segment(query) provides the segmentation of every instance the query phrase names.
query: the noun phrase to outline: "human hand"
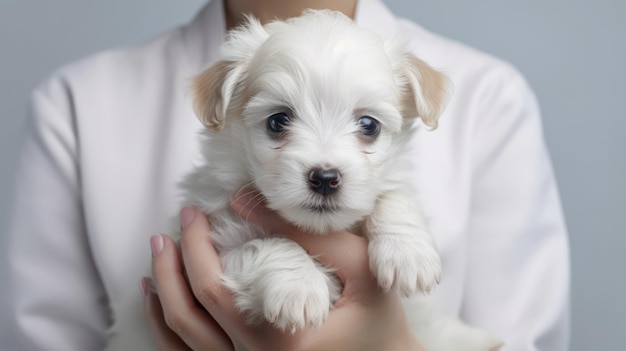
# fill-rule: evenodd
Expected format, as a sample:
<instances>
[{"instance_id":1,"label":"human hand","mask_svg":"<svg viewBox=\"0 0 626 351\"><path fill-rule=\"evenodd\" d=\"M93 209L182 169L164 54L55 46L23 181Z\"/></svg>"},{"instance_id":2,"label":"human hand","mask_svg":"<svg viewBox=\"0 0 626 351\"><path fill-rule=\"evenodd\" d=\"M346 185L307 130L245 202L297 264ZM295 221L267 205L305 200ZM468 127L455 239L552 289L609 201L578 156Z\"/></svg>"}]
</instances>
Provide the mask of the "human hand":
<instances>
[{"instance_id":1,"label":"human hand","mask_svg":"<svg viewBox=\"0 0 626 351\"><path fill-rule=\"evenodd\" d=\"M332 267L344 286L342 294L329 314L327 321L320 328L300 330L293 334L282 332L266 323L259 325L247 325L244 318L234 304L232 294L221 283L221 264L208 235L210 228L205 216L195 209L187 207L181 211L181 222L184 227L180 243L180 253L171 239L163 235L153 237L153 275L158 295L149 292L145 299L146 314L160 349L201 350L369 350L424 350L409 330L399 298L395 292L385 292L380 289L369 270L366 240L348 232L339 232L323 236L308 234L285 222L257 201L258 192L248 191L232 203L232 208L244 218L261 226L269 233L294 240L325 265ZM141 284L149 284L145 277Z\"/></svg>"}]
</instances>

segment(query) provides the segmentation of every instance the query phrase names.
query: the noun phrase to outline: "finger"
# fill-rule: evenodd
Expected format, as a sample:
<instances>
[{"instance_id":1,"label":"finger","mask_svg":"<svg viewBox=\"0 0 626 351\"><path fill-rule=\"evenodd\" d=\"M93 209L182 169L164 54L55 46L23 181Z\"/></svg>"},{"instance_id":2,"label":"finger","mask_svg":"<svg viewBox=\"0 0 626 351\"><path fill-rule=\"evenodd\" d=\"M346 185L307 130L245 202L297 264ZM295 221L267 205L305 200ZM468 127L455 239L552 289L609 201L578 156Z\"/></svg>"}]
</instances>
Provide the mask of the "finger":
<instances>
[{"instance_id":1,"label":"finger","mask_svg":"<svg viewBox=\"0 0 626 351\"><path fill-rule=\"evenodd\" d=\"M197 304L186 282L177 248L172 239L164 235L156 235L151 240L154 255L152 263L152 271L160 304L162 308L165 325L189 346L194 350L225 350L232 349L231 341L207 311Z\"/></svg>"},{"instance_id":2,"label":"finger","mask_svg":"<svg viewBox=\"0 0 626 351\"><path fill-rule=\"evenodd\" d=\"M181 222L184 229L181 235L180 245L183 259L189 281L194 295L202 305L227 332L236 330L236 325L244 325L243 320L233 303L231 293L222 283L222 271L220 259L211 241L210 234L210 228L206 216L194 207L187 207L181 211Z\"/></svg>"},{"instance_id":3,"label":"finger","mask_svg":"<svg viewBox=\"0 0 626 351\"><path fill-rule=\"evenodd\" d=\"M323 264L338 269L336 273L343 282L348 277L370 275L367 252L368 243L366 239L345 231L334 232L324 235L308 233L285 221L277 213L266 207L263 196L255 188L243 188L231 198L231 208L244 219L259 226L270 235L285 237L295 241Z\"/></svg>"},{"instance_id":4,"label":"finger","mask_svg":"<svg viewBox=\"0 0 626 351\"><path fill-rule=\"evenodd\" d=\"M144 309L152 335L153 335L160 350L191 350L183 340L166 325L161 304L157 295L150 290L150 286L151 282L150 278L142 278L141 283L142 292L144 295Z\"/></svg>"}]
</instances>

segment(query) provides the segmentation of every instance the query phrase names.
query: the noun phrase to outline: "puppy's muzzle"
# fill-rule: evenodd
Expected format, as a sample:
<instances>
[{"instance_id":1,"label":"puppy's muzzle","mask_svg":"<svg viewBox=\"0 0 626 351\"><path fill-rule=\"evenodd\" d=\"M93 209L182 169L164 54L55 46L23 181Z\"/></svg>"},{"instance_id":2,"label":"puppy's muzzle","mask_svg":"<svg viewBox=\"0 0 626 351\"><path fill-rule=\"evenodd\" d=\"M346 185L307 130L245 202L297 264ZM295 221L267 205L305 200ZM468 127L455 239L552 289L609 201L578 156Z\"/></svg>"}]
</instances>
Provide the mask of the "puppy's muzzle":
<instances>
[{"instance_id":1,"label":"puppy's muzzle","mask_svg":"<svg viewBox=\"0 0 626 351\"><path fill-rule=\"evenodd\" d=\"M342 181L341 174L338 170L334 169L325 169L317 168L311 170L309 174L308 179L311 190L312 190L324 196L329 196L336 192L340 186Z\"/></svg>"}]
</instances>

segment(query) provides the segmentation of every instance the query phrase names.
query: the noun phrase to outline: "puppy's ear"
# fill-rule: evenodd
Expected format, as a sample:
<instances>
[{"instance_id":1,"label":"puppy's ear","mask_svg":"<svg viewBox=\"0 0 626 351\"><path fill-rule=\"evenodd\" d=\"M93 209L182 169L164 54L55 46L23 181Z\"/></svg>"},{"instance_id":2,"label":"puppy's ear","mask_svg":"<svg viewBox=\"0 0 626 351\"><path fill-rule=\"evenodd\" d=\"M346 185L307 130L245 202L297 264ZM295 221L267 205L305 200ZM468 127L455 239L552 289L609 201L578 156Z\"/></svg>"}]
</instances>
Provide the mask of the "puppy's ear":
<instances>
[{"instance_id":1,"label":"puppy's ear","mask_svg":"<svg viewBox=\"0 0 626 351\"><path fill-rule=\"evenodd\" d=\"M196 115L205 127L216 132L222 129L224 125L226 113L231 100L237 79L235 66L234 62L222 60L217 62L195 77L192 82L191 92L193 97L193 108Z\"/></svg>"},{"instance_id":2,"label":"puppy's ear","mask_svg":"<svg viewBox=\"0 0 626 351\"><path fill-rule=\"evenodd\" d=\"M400 64L399 73L402 86L402 113L404 117L419 117L425 124L433 129L437 128L439 118L445 107L449 99L451 84L447 77L437 71L421 60L410 54L405 54L403 59Z\"/></svg>"},{"instance_id":3,"label":"puppy's ear","mask_svg":"<svg viewBox=\"0 0 626 351\"><path fill-rule=\"evenodd\" d=\"M249 65L250 61L260 46L267 38L268 34L259 21L252 16L248 16L242 26L230 31L222 47L224 59L214 64L198 75L193 78L191 89L194 112L202 123L212 131L220 131L223 127L229 106L240 94L241 84Z\"/></svg>"}]
</instances>

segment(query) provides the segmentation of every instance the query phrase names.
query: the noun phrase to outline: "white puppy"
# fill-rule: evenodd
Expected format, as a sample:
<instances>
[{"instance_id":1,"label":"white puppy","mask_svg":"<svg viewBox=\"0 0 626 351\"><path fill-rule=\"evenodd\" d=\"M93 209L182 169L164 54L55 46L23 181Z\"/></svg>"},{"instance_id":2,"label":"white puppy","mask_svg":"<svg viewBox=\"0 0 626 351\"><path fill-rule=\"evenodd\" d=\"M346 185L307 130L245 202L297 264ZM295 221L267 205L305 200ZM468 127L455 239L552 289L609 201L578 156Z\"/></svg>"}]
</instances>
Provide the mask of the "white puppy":
<instances>
[{"instance_id":1,"label":"white puppy","mask_svg":"<svg viewBox=\"0 0 626 351\"><path fill-rule=\"evenodd\" d=\"M204 165L194 170L183 183L187 203L197 206L210 217L213 240L221 257L225 283L233 292L238 306L251 323L266 320L286 331L322 325L342 288L333 275L295 243L287 239L268 236L257 227L243 220L229 209L229 197L247 184L257 187L270 207L296 226L317 234L347 229L369 238L370 268L383 289L397 288L403 296L429 292L439 281L442 272L440 259L410 186L410 157L407 145L417 116L427 126L434 128L447 99L447 79L409 53L399 40L385 42L375 34L360 28L344 15L327 11L309 11L300 17L263 26L252 18L242 27L230 33L224 45L222 59L195 78L193 88L195 112L207 129L203 144ZM455 321L447 322L427 308L407 313L423 313L424 326L418 328L428 350L496 350L498 342L482 333L468 328Z\"/></svg>"},{"instance_id":2,"label":"white puppy","mask_svg":"<svg viewBox=\"0 0 626 351\"><path fill-rule=\"evenodd\" d=\"M231 34L224 47L224 59L197 76L194 87L196 113L209 130L203 146L206 164L195 170L184 183L188 202L198 206L212 217L213 240L222 256L226 280L232 287L239 300L248 299L244 291L254 291L277 300L239 301L249 314L264 314L281 329L321 324L340 288L297 244L285 239L269 239L256 227L241 220L228 209L228 197L244 185L254 184L266 198L268 205L294 224L312 232L322 234L335 230L349 229L360 232L370 240L371 267L383 288L388 289L395 283L405 295L428 291L438 282L441 272L440 260L408 185L407 155L404 149L410 131L408 118L419 115L426 124L434 126L445 99L445 79L416 59L402 52L396 43L385 44L376 35L358 28L347 18L330 12L309 12L305 16L285 22L276 22L263 27L254 20ZM301 284L312 285L304 290Z\"/></svg>"},{"instance_id":3,"label":"white puppy","mask_svg":"<svg viewBox=\"0 0 626 351\"><path fill-rule=\"evenodd\" d=\"M195 78L193 89L195 111L207 128L202 145L205 164L192 172L183 183L186 204L196 205L210 217L213 240L221 256L225 284L233 291L238 306L252 324L265 320L286 331L322 325L342 288L329 268L323 267L294 242L281 238L271 237L230 211L229 198L244 186L253 185L259 189L268 206L297 226L319 235L346 228L369 239L370 268L383 289L397 289L405 296L430 291L440 279L441 264L410 184L411 166L408 144L417 118L428 127L434 128L447 99L447 79L423 62L412 56L400 40L384 41L375 34L358 27L346 16L328 11L309 11L301 17L264 26L254 19L230 34L223 48L225 57ZM413 300L406 312L412 328L422 344L430 351L476 351L497 350L502 343L485 333L467 326L457 319L444 316L423 300ZM144 316L140 294L134 293L113 303L114 323L108 333L107 351L154 350L155 346Z\"/></svg>"}]
</instances>

